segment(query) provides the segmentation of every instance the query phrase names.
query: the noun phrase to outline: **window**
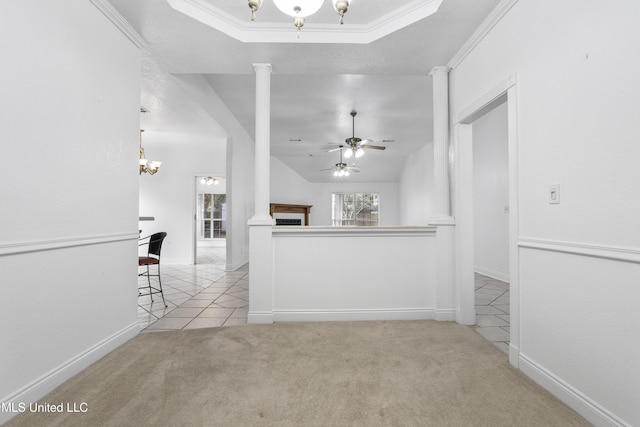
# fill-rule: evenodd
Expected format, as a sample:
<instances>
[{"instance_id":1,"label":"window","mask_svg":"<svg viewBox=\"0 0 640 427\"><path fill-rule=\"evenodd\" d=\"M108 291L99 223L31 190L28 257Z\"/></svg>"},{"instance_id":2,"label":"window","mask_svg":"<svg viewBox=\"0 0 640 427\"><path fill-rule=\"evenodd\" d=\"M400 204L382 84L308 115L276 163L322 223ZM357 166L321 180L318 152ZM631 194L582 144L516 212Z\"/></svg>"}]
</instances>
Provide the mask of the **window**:
<instances>
[{"instance_id":1,"label":"window","mask_svg":"<svg viewBox=\"0 0 640 427\"><path fill-rule=\"evenodd\" d=\"M198 196L198 239L222 239L226 238L226 194L216 194L200 193Z\"/></svg>"},{"instance_id":2,"label":"window","mask_svg":"<svg viewBox=\"0 0 640 427\"><path fill-rule=\"evenodd\" d=\"M379 193L332 193L332 226L379 226Z\"/></svg>"}]
</instances>

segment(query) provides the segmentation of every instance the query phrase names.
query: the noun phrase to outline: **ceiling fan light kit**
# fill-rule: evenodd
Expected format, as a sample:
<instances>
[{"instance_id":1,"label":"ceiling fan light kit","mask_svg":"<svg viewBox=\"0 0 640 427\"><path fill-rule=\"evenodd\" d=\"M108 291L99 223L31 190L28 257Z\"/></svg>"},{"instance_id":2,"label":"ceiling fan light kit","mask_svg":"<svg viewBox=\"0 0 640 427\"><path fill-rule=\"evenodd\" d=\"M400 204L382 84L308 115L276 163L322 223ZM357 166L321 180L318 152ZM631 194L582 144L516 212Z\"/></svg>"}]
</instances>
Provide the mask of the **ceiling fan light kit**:
<instances>
[{"instance_id":1,"label":"ceiling fan light kit","mask_svg":"<svg viewBox=\"0 0 640 427\"><path fill-rule=\"evenodd\" d=\"M358 158L362 157L365 153L361 146L356 149L350 148L344 154L344 158L349 158L353 157Z\"/></svg>"},{"instance_id":2,"label":"ceiling fan light kit","mask_svg":"<svg viewBox=\"0 0 640 427\"><path fill-rule=\"evenodd\" d=\"M300 31L305 22L305 18L314 14L321 8L325 0L273 0L274 3L281 12L294 18L294 25L297 29L298 37L300 37ZM331 0L334 10L340 15L339 23L343 24L344 15L347 11L352 0ZM256 13L262 5L263 0L249 0L248 5L251 11L251 19L253 22L256 18Z\"/></svg>"},{"instance_id":3,"label":"ceiling fan light kit","mask_svg":"<svg viewBox=\"0 0 640 427\"><path fill-rule=\"evenodd\" d=\"M352 136L345 139L346 146L341 144L336 148L329 150L329 152L340 150L340 162L336 164L334 168L324 169L322 170L334 170L333 175L337 177L349 176L349 172L359 172L360 168L354 164L350 166L343 162L343 158L350 158L355 157L356 159L361 157L365 154L365 150L363 148L380 150L384 150L387 148L383 146L370 145L372 141L368 139L364 140L355 136L355 118L357 113L354 109L350 114L352 118Z\"/></svg>"},{"instance_id":4,"label":"ceiling fan light kit","mask_svg":"<svg viewBox=\"0 0 640 427\"><path fill-rule=\"evenodd\" d=\"M347 144L349 148L344 154L344 158L349 158L353 157L358 158L362 157L365 153L363 148L367 148L380 150L384 150L387 148L382 146L370 145L371 140L362 140L361 138L355 137L355 118L357 113L354 109L350 114L352 118L352 137L345 139L345 143Z\"/></svg>"},{"instance_id":5,"label":"ceiling fan light kit","mask_svg":"<svg viewBox=\"0 0 640 427\"><path fill-rule=\"evenodd\" d=\"M343 150L344 146L340 145L338 149L340 150L340 160L338 164L337 162L333 168L325 169L320 170L325 171L329 170L333 171L333 177L348 177L350 174L350 172L359 172L360 169L356 165L350 166L343 162Z\"/></svg>"}]
</instances>

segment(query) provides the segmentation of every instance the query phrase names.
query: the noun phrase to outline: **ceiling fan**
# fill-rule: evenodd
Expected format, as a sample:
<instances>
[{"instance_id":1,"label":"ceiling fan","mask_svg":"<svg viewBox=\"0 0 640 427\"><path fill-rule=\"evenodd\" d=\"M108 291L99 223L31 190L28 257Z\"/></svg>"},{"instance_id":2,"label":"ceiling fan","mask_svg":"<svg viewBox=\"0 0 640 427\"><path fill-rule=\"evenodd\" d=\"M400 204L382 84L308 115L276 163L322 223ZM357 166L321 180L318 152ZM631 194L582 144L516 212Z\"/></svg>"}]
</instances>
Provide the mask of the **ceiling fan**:
<instances>
[{"instance_id":1,"label":"ceiling fan","mask_svg":"<svg viewBox=\"0 0 640 427\"><path fill-rule=\"evenodd\" d=\"M352 137L345 139L345 142L349 147L344 154L344 158L350 158L353 156L358 158L365 154L364 148L371 149L384 150L387 148L383 146L371 145L373 141L366 139L362 139L355 136L355 118L357 113L354 109L350 114L352 117Z\"/></svg>"},{"instance_id":2,"label":"ceiling fan","mask_svg":"<svg viewBox=\"0 0 640 427\"><path fill-rule=\"evenodd\" d=\"M349 176L350 172L360 172L360 168L354 164L355 165L349 166L343 162L343 150L344 146L340 145L336 150L340 150L340 159L339 163L336 163L334 167L325 169L321 169L320 171L327 171L332 170L334 176L339 177L345 176Z\"/></svg>"}]
</instances>

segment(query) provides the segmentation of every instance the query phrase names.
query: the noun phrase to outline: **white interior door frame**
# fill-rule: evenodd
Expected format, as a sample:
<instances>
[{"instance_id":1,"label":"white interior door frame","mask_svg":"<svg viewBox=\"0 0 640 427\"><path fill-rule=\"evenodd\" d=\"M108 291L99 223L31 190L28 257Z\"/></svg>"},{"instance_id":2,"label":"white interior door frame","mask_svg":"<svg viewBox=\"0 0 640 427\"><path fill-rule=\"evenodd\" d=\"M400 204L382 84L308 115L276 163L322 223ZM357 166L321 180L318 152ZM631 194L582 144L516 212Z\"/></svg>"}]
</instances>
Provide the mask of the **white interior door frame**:
<instances>
[{"instance_id":1,"label":"white interior door frame","mask_svg":"<svg viewBox=\"0 0 640 427\"><path fill-rule=\"evenodd\" d=\"M192 226L192 243L191 248L192 254L192 264L195 265L197 264L197 228L198 230L197 224L198 218L197 220L198 211L197 201L198 191L198 181L199 177L204 175L194 175L193 185L192 200L192 219L193 217Z\"/></svg>"},{"instance_id":2,"label":"white interior door frame","mask_svg":"<svg viewBox=\"0 0 640 427\"><path fill-rule=\"evenodd\" d=\"M474 250L473 207L473 142L472 123L502 103L507 102L509 191L509 258L510 280L510 335L509 360L513 366L518 367L520 341L519 266L518 239L519 235L518 156L517 84L515 75L511 75L454 116L453 125L453 136L455 191L454 191L456 226L457 230L456 241L456 283L460 317L460 323L468 324L475 320Z\"/></svg>"}]
</instances>

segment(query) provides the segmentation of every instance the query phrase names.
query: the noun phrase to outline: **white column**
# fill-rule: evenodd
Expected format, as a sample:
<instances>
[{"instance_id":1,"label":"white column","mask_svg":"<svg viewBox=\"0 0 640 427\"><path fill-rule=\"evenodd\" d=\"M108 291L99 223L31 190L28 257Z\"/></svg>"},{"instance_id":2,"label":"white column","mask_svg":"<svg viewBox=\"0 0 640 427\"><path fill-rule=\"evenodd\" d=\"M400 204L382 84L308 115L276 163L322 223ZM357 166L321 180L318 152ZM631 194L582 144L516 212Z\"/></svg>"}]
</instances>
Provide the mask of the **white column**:
<instances>
[{"instance_id":1,"label":"white column","mask_svg":"<svg viewBox=\"0 0 640 427\"><path fill-rule=\"evenodd\" d=\"M253 216L249 221L249 264L250 274L248 323L273 323L273 256L272 233L273 220L269 214L270 192L270 88L271 64L254 64L256 77L255 177L255 211Z\"/></svg>"},{"instance_id":2,"label":"white column","mask_svg":"<svg viewBox=\"0 0 640 427\"><path fill-rule=\"evenodd\" d=\"M449 107L448 84L448 74L451 68L444 66L440 66L433 69L430 74L433 79L433 113L434 135L434 173L435 195L433 216L437 219L441 219L450 217L450 194L449 171Z\"/></svg>"},{"instance_id":3,"label":"white column","mask_svg":"<svg viewBox=\"0 0 640 427\"><path fill-rule=\"evenodd\" d=\"M254 65L256 76L256 82L255 155L255 211L253 219L262 220L272 220L269 214L270 186L270 81L272 68L270 64L260 63Z\"/></svg>"},{"instance_id":4,"label":"white column","mask_svg":"<svg viewBox=\"0 0 640 427\"><path fill-rule=\"evenodd\" d=\"M433 211L429 223L438 227L436 234L436 312L435 316L437 320L456 320L459 308L455 298L456 283L455 276L455 235L454 218L451 217L450 202L449 151L449 109L448 80L450 68L445 66L440 66L433 69L430 74L433 80L433 114L434 136L434 174L435 194Z\"/></svg>"}]
</instances>

